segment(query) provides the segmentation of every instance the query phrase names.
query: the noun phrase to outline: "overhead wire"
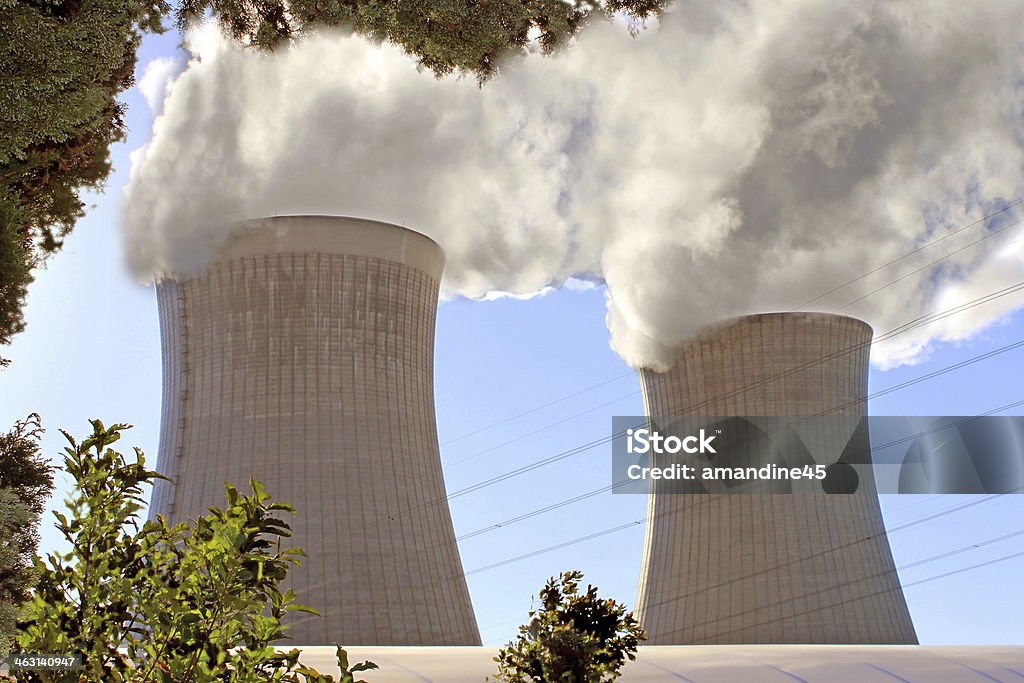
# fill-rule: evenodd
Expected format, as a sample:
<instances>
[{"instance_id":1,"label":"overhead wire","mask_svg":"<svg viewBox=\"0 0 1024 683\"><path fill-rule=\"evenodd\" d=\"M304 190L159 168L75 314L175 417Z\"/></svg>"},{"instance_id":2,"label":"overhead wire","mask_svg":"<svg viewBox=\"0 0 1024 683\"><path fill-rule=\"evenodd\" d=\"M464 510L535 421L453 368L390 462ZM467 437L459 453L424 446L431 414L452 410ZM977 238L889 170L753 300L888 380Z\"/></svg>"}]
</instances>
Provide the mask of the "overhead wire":
<instances>
[{"instance_id":1,"label":"overhead wire","mask_svg":"<svg viewBox=\"0 0 1024 683\"><path fill-rule=\"evenodd\" d=\"M779 381L845 355L893 338L919 327L924 326L977 307L1014 293L1024 290L1024 281L1020 281L1012 285L942 311L922 315L903 323L870 340L854 343L846 347L772 375L704 401L686 407L689 412L709 405L714 401L732 398L747 393L764 385ZM641 393L640 391L634 391L596 407L571 415L556 422L533 430L497 446L478 452L445 466L445 470L509 444L531 437L553 427L593 412L601 408Z\"/></svg>"},{"instance_id":2,"label":"overhead wire","mask_svg":"<svg viewBox=\"0 0 1024 683\"><path fill-rule=\"evenodd\" d=\"M650 521L652 516L648 516L620 525L595 532L554 545L464 572L467 576L500 567L599 537L618 532ZM989 494L983 498L958 505L942 512L934 513L915 521L887 529L885 533L893 533L910 527L928 521L998 498L1005 494ZM728 583L745 578L751 578L767 571L772 571L843 548L865 542L872 537L868 537L836 547L832 547L811 555L792 559L780 565L761 571L734 579ZM722 496L737 495L730 493L715 493L713 494L693 494L697 498L688 504L662 513L658 513L654 516L673 516L684 510L695 507Z\"/></svg>"},{"instance_id":3,"label":"overhead wire","mask_svg":"<svg viewBox=\"0 0 1024 683\"><path fill-rule=\"evenodd\" d=\"M768 621L753 624L745 623L742 630L755 628L777 622L780 619L787 619L826 610L904 589L996 563L1024 556L1024 550L977 564L967 568L962 568L934 576L903 584L898 581L893 586L868 594L845 599L825 605L816 607L794 615L783 614ZM1009 540L1024 534L1024 529L1019 529L1014 532L978 543L968 545L897 568L901 570L918 567L975 549ZM686 629L701 627L788 604L789 600L778 600L769 604L759 605L690 624L685 627L669 631L664 635L675 635ZM883 576L889 573L887 569L804 593L801 597L807 599ZM720 637L728 635L740 629L728 629L695 640L699 641L714 640ZM658 602L647 607L660 606L672 601Z\"/></svg>"},{"instance_id":4,"label":"overhead wire","mask_svg":"<svg viewBox=\"0 0 1024 683\"><path fill-rule=\"evenodd\" d=\"M500 521L461 536L455 540L459 541L475 537L513 524L581 501L626 486L632 482L622 481L614 484L601 487L573 497L561 500L518 516ZM976 416L968 417L948 423L892 441L872 447L871 451L879 451L912 440L916 438L934 433L996 413L1001 412L1024 405L1024 399L1004 405ZM944 494L931 495L929 500L939 497ZM912 507L912 504L904 507Z\"/></svg>"},{"instance_id":5,"label":"overhead wire","mask_svg":"<svg viewBox=\"0 0 1024 683\"><path fill-rule=\"evenodd\" d=\"M473 430L451 439L441 442L440 446L448 445L476 435L515 420L576 397L625 378L635 376L635 372L631 370L604 381L587 387L535 407L507 417L498 421Z\"/></svg>"},{"instance_id":6,"label":"overhead wire","mask_svg":"<svg viewBox=\"0 0 1024 683\"><path fill-rule=\"evenodd\" d=\"M609 528L600 530L550 546L526 553L449 577L448 582L458 580L560 549L605 536L644 524L653 518L649 515L642 518ZM807 556L798 557L776 566L734 578L723 583L701 589L703 591L710 590L747 578L752 578L765 572L776 571L790 565L869 541L873 537L869 536L825 549ZM991 494L918 519L885 530L887 535L993 500L1001 498L1003 494ZM734 494L719 493L715 494L697 494L694 500L681 508L687 509L701 504L713 499ZM988 410L981 415L994 414L1024 404L1024 399ZM655 517L678 514L680 510L674 509L660 513L656 513ZM701 591L695 591L657 604L680 600ZM303 588L300 593L319 587L321 583ZM921 435L929 434L935 430L922 430ZM1023 485L1013 490L1024 489ZM322 585L330 583L326 580Z\"/></svg>"},{"instance_id":7,"label":"overhead wire","mask_svg":"<svg viewBox=\"0 0 1024 683\"><path fill-rule=\"evenodd\" d=\"M887 268L974 227L981 225L993 218L1024 204L1024 197L1009 203L1001 209L992 212L973 222L964 225L951 232L930 241L857 277L846 281L788 311L795 312L807 305L815 302ZM455 438L444 441L440 445L450 444L480 433L572 398L632 375L634 371L629 371L546 403L489 424ZM991 232L967 246L950 253L926 266L930 267L954 254L997 234L1009 226L1005 226L999 230ZM483 453L479 453L448 465L453 466ZM894 284L907 276L904 276L888 284ZM623 396L615 401L627 398ZM1019 224L1019 220L1011 225Z\"/></svg>"},{"instance_id":8,"label":"overhead wire","mask_svg":"<svg viewBox=\"0 0 1024 683\"><path fill-rule=\"evenodd\" d=\"M932 240L909 252L895 259L889 261L857 277L847 281L819 295L804 302L790 311L795 312L807 305L818 301L850 285L860 281L924 250L953 237L971 228L984 223L993 218L1008 211L1013 208L1024 204L1024 197L1007 205L1003 208L984 216L976 221L965 225L939 238Z\"/></svg>"},{"instance_id":9,"label":"overhead wire","mask_svg":"<svg viewBox=\"0 0 1024 683\"><path fill-rule=\"evenodd\" d=\"M887 288L923 271L952 256L1000 234L1010 228L1018 225L1023 221L1017 220L1006 225L996 230L991 231L982 237L933 261L907 273L888 283L850 301L845 304L837 310L842 311L859 302Z\"/></svg>"},{"instance_id":10,"label":"overhead wire","mask_svg":"<svg viewBox=\"0 0 1024 683\"><path fill-rule=\"evenodd\" d=\"M844 543L807 555L794 558L769 568L763 568L751 573L738 576L723 582L649 605L649 607L660 606L702 593L718 589L736 582L774 571L824 555L842 550L870 540L871 536ZM649 518L644 518L577 538L497 563L465 572L461 575L449 577L453 580L480 573L559 549L628 529L644 523ZM887 535L928 522L947 515L1000 498L1002 494L994 494L958 505L941 512L932 514L901 524L886 531ZM989 545L1021 535L1024 529L978 544L972 544L964 549ZM962 572L958 570L942 576L906 584L907 587ZM927 561L934 561L960 553L963 549L958 549L933 558ZM919 561L902 568L918 567L928 562ZM855 583L870 577L861 577L838 585ZM887 592L880 591L860 598L864 599ZM1023 551L1001 559L1010 559L1024 554ZM733 494L706 494L715 498ZM899 582L893 590L900 588ZM993 563L988 562L978 566L982 566ZM828 608L824 607L807 613ZM697 496L705 499L705 494ZM842 602L831 606L840 606Z\"/></svg>"}]
</instances>

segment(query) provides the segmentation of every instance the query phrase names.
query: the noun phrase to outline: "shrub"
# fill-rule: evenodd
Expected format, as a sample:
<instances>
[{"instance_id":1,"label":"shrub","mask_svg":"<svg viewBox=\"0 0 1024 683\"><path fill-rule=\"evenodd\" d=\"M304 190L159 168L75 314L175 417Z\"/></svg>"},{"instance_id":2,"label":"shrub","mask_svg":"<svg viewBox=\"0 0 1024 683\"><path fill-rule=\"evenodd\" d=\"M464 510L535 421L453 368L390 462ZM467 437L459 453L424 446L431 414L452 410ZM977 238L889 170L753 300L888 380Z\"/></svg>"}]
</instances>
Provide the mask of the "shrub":
<instances>
[{"instance_id":1,"label":"shrub","mask_svg":"<svg viewBox=\"0 0 1024 683\"><path fill-rule=\"evenodd\" d=\"M250 481L251 493L243 494L228 484L226 508L214 508L191 524L168 525L162 517L139 524L139 514L143 507L143 488L162 476L145 468L145 455L136 447L134 463L108 447L119 439L126 425L105 426L95 419L91 436L79 443L66 433L65 468L78 484L67 504L69 514L56 513L57 527L72 549L36 561L40 578L20 624L19 646L25 652L83 655L83 672L24 671L23 681L79 682L292 681L327 683L336 680L298 663L299 651L280 652L271 644L286 637L285 614L292 610L315 611L295 603L293 592L280 590L290 568L300 563L301 549L282 549L281 540L291 535L289 526L279 513L294 514L291 505L272 501L259 482ZM352 673L377 667L369 662L349 668L346 652L337 648L343 682L353 683Z\"/></svg>"},{"instance_id":2,"label":"shrub","mask_svg":"<svg viewBox=\"0 0 1024 683\"><path fill-rule=\"evenodd\" d=\"M638 644L647 637L631 613L627 613L625 606L611 599L599 599L596 587L589 585L584 593L579 592L583 573L573 570L550 578L540 593L540 608L530 612L531 622L520 627L517 639L501 649L495 659L499 668L497 679L511 683L599 683L617 679L626 659L634 660Z\"/></svg>"}]
</instances>

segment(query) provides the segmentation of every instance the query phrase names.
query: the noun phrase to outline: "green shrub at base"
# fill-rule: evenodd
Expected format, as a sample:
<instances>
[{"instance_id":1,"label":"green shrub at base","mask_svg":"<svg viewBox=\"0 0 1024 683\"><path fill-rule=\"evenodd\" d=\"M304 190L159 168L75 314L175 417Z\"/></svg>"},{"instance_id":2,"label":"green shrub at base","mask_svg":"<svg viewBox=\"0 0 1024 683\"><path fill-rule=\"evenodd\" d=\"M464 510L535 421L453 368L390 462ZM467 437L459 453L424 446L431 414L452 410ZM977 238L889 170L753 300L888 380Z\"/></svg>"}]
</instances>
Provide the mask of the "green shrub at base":
<instances>
[{"instance_id":1,"label":"green shrub at base","mask_svg":"<svg viewBox=\"0 0 1024 683\"><path fill-rule=\"evenodd\" d=\"M335 678L299 664L299 651L280 652L271 644L287 637L282 620L288 611L316 612L295 602L293 592L280 590L290 568L299 564L302 550L281 548L281 540L292 534L281 513L295 513L288 503L272 503L260 483L250 480L251 494L243 494L229 484L225 509L215 508L192 524L169 526L163 518L140 522L144 487L162 476L145 468L144 454L136 447L134 463L107 447L119 440L126 425L105 426L92 420L93 434L80 443L65 433L70 444L65 450L65 468L77 484L67 504L68 514L56 513L58 528L72 550L50 554L46 561L36 560L40 579L19 623L19 650L28 653L82 654L85 662L83 672L20 671L18 681L63 683L176 682L230 681L240 683L273 681L331 683ZM346 652L337 648L343 683L354 683L353 673L377 667L367 662L349 667Z\"/></svg>"},{"instance_id":2,"label":"green shrub at base","mask_svg":"<svg viewBox=\"0 0 1024 683\"><path fill-rule=\"evenodd\" d=\"M520 627L517 639L501 649L495 659L499 668L497 680L509 683L600 683L617 679L626 660L634 661L638 644L647 637L631 613L627 613L625 606L611 599L599 599L596 587L588 585L586 591L581 594L579 582L584 578L581 571L568 571L550 579L540 593L541 608L530 612L531 622Z\"/></svg>"}]
</instances>

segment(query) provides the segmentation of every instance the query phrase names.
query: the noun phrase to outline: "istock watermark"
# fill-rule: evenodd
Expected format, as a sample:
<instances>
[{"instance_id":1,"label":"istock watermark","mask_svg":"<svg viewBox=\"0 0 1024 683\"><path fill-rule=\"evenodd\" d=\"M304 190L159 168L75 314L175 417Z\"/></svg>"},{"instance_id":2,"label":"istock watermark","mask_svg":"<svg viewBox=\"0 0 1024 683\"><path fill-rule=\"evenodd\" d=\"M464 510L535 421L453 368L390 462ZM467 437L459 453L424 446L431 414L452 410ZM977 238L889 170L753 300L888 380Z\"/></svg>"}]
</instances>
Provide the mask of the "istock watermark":
<instances>
[{"instance_id":1,"label":"istock watermark","mask_svg":"<svg viewBox=\"0 0 1024 683\"><path fill-rule=\"evenodd\" d=\"M879 493L943 494L982 493L1024 493L1024 416L987 416L949 417L877 416L866 418L856 416L772 417L758 416L698 416L614 417L612 427L612 471L614 493L773 493L833 495L874 488Z\"/></svg>"},{"instance_id":2,"label":"istock watermark","mask_svg":"<svg viewBox=\"0 0 1024 683\"><path fill-rule=\"evenodd\" d=\"M627 453L646 454L650 452L676 454L682 452L690 454L701 453L717 453L711 443L715 439L715 435L707 436L705 430L701 429L698 435L693 435L681 437L674 435L663 436L658 431L651 431L645 428L635 429L629 428L627 432ZM719 429L716 433L721 433Z\"/></svg>"}]
</instances>

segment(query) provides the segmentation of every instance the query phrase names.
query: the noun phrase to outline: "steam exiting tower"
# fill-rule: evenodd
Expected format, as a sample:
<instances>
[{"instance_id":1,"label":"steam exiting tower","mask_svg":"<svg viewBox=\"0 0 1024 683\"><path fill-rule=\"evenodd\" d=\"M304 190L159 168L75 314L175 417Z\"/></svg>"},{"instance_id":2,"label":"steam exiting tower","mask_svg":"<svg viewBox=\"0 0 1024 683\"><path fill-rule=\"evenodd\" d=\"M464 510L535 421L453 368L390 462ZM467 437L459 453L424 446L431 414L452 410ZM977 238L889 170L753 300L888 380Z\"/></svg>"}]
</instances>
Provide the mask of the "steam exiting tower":
<instances>
[{"instance_id":1,"label":"steam exiting tower","mask_svg":"<svg viewBox=\"0 0 1024 683\"><path fill-rule=\"evenodd\" d=\"M851 494L673 493L665 481L651 481L646 534L636 610L652 644L855 643L916 644L917 640L888 545L870 465L858 467L859 485ZM782 313L741 317L695 338L678 348L674 368L663 374L645 368L639 372L647 416L812 416L828 412L837 418L801 437L813 456L842 451L865 412L871 327L856 319L826 314Z\"/></svg>"},{"instance_id":2,"label":"steam exiting tower","mask_svg":"<svg viewBox=\"0 0 1024 683\"><path fill-rule=\"evenodd\" d=\"M216 262L199 276L157 285L163 350L163 408L158 469L174 481L158 484L150 512L175 522L190 519L223 502L225 481L244 488L251 476L263 482L272 497L295 504L294 543L307 551L303 566L292 571L289 582L301 603L315 607L324 617L301 616L292 623L291 642L303 645L479 645L480 639L457 549L440 466L433 393L433 353L436 306L445 257L439 246L424 235L389 224L350 218L300 216L242 222Z\"/></svg>"}]
</instances>

